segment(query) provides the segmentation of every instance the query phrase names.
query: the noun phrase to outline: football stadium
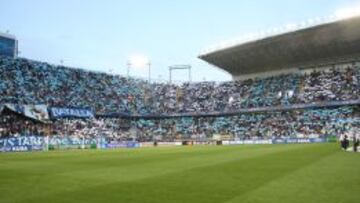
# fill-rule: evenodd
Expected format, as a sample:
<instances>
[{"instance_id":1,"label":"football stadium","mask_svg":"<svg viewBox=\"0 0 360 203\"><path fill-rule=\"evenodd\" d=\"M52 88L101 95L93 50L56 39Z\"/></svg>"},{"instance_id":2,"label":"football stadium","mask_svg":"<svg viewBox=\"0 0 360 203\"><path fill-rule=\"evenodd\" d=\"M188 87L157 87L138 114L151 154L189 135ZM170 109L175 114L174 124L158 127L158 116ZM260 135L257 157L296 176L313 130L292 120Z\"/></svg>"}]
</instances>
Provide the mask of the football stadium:
<instances>
[{"instance_id":1,"label":"football stadium","mask_svg":"<svg viewBox=\"0 0 360 203\"><path fill-rule=\"evenodd\" d=\"M230 75L232 79L227 81L196 81L172 82L172 70L186 70L191 79L192 66L180 65L169 67L170 79L164 82L150 79L151 63L141 58L149 75L147 79L109 72L96 71L24 57L19 50L21 46L23 33L12 34L8 32L0 33L0 203L84 202L88 203L109 202L254 202L282 202L351 203L360 202L360 75L360 15L350 15L345 18L322 21L307 26L293 27L268 35L263 35L242 41L234 41L210 48L193 57Z\"/></svg>"}]
</instances>

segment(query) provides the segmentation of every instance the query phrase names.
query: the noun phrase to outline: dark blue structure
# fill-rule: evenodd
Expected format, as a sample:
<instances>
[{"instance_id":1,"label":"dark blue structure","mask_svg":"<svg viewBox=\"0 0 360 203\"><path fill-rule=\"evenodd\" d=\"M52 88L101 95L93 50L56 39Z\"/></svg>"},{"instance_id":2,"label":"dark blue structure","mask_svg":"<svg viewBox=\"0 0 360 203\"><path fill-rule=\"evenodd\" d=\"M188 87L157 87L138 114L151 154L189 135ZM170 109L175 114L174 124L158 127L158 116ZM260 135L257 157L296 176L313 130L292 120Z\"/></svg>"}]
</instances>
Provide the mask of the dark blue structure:
<instances>
[{"instance_id":1,"label":"dark blue structure","mask_svg":"<svg viewBox=\"0 0 360 203\"><path fill-rule=\"evenodd\" d=\"M13 37L0 34L0 56L5 56L15 58L17 54L17 40Z\"/></svg>"}]
</instances>

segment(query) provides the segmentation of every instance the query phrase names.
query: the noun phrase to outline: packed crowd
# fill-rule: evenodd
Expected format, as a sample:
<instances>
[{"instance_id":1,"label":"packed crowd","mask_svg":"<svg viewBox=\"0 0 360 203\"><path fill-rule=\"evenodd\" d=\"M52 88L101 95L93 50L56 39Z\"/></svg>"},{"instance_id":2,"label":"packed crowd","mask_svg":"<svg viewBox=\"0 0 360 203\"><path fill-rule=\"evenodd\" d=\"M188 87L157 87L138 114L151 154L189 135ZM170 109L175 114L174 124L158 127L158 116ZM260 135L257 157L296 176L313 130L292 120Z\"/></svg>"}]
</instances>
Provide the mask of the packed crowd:
<instances>
[{"instance_id":1,"label":"packed crowd","mask_svg":"<svg viewBox=\"0 0 360 203\"><path fill-rule=\"evenodd\" d=\"M335 68L307 73L296 73L265 78L226 82L218 84L213 82L187 83L181 85L167 84L150 84L145 81L113 75L57 66L25 59L13 59L0 57L0 104L8 103L19 104L45 104L49 106L70 107L90 107L99 115L103 116L107 113L118 113L141 116L132 119L99 117L88 119L60 119L45 123L24 118L19 115L8 113L0 114L0 137L28 135L38 135L63 137L70 136L89 138L102 137L112 140L137 140L141 141L158 140L193 139L199 140L212 138L216 135L225 135L232 139L267 138L275 136L282 137L321 137L331 135L340 135L360 128L360 121L359 108L355 106L348 106L328 108L314 108L310 109L236 114L222 117L221 113L232 112L241 109L248 109L260 107L267 107L288 106L294 104L310 104L314 102L343 101L360 100L360 68L354 65L339 69ZM190 113L196 115L171 118L145 119L140 117L146 115L169 116ZM212 113L219 112L218 116L199 116L200 113Z\"/></svg>"},{"instance_id":2,"label":"packed crowd","mask_svg":"<svg viewBox=\"0 0 360 203\"><path fill-rule=\"evenodd\" d=\"M360 130L360 114L359 107L349 106L344 107L309 109L286 111L241 114L233 116L207 117L186 117L159 119L140 119L132 120L117 118L68 119L60 119L48 124L38 123L20 118L15 115L4 115L0 123L0 132L5 136L27 135L31 134L64 137L71 136L89 138L104 137L110 140L136 140L141 141L164 140L168 141L189 139L194 140L206 140L213 139L215 135L226 135L231 139L251 139L255 138L259 139L279 137L284 138L313 138L340 135ZM3 131L9 128L11 133Z\"/></svg>"},{"instance_id":3,"label":"packed crowd","mask_svg":"<svg viewBox=\"0 0 360 203\"><path fill-rule=\"evenodd\" d=\"M44 136L49 134L50 132L50 125L45 123L37 122L33 120L24 118L23 116L11 113L2 113L0 116L0 138L7 137L13 137L26 136L35 135Z\"/></svg>"},{"instance_id":4,"label":"packed crowd","mask_svg":"<svg viewBox=\"0 0 360 203\"><path fill-rule=\"evenodd\" d=\"M152 120L140 119L135 124L143 136L151 137L152 135L156 135L162 139L168 140L176 138L181 139L207 139L211 138L215 135L228 135L230 139L271 138L275 136L280 137L294 137L299 138L304 137L308 138L315 137L324 137L334 135L339 135L356 129L360 130L360 113L358 108L348 107L341 107L339 108L317 109L299 110L276 112L252 113L241 114L233 116L219 117L185 117L173 119L162 119Z\"/></svg>"},{"instance_id":5,"label":"packed crowd","mask_svg":"<svg viewBox=\"0 0 360 203\"><path fill-rule=\"evenodd\" d=\"M46 104L50 106L73 107L91 107L98 112L130 112L131 105L141 107L140 103L136 105L135 98L139 98L142 93L142 88L138 85L142 82L131 79L100 73L55 66L45 63L38 62L22 59L0 58L0 103L40 104Z\"/></svg>"},{"instance_id":6,"label":"packed crowd","mask_svg":"<svg viewBox=\"0 0 360 203\"><path fill-rule=\"evenodd\" d=\"M165 115L189 113L230 112L238 109L308 103L334 101L344 101L360 99L360 68L354 65L343 69L333 69L301 74L290 74L258 79L251 79L240 81L225 82L218 84L213 82L187 83L181 85L167 84L150 84L145 81L113 75L57 66L25 59L13 59L0 57L0 103L41 104L46 104L50 106L75 107L91 107L97 113L123 113L135 115Z\"/></svg>"},{"instance_id":7,"label":"packed crowd","mask_svg":"<svg viewBox=\"0 0 360 203\"><path fill-rule=\"evenodd\" d=\"M54 136L63 137L72 136L88 138L105 137L109 139L120 140L127 140L136 138L134 134L132 134L131 126L131 122L127 119L113 118L92 118L90 119L60 119L53 122L52 127L52 134L49 136Z\"/></svg>"}]
</instances>

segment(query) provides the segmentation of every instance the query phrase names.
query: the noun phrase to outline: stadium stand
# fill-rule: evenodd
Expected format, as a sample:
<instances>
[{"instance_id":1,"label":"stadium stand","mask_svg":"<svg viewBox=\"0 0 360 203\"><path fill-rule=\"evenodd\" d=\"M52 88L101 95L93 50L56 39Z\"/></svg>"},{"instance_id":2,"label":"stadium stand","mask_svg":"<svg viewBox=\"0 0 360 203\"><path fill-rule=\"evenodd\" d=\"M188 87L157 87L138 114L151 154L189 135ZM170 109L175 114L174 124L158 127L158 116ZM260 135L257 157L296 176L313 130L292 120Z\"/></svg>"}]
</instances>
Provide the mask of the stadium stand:
<instances>
[{"instance_id":1,"label":"stadium stand","mask_svg":"<svg viewBox=\"0 0 360 203\"><path fill-rule=\"evenodd\" d=\"M259 78L219 83L210 82L190 83L179 85L154 83L150 84L145 81L118 76L53 65L20 58L16 59L0 57L0 104L15 104L26 105L43 104L49 107L58 107L91 108L95 113L96 117L79 119L69 118L53 119L45 123L23 117L15 113L6 112L1 115L0 132L1 137L32 135L63 136L72 136L93 138L99 136L117 140L133 140L146 141L159 139L169 141L184 139L201 140L212 139L214 135L226 135L233 139L255 139L267 137L323 137L342 134L359 128L360 74L360 67L349 63L345 68L326 68L309 72L285 74L263 78Z\"/></svg>"},{"instance_id":2,"label":"stadium stand","mask_svg":"<svg viewBox=\"0 0 360 203\"><path fill-rule=\"evenodd\" d=\"M63 67L58 67L45 63L36 62L25 59L0 58L1 76L0 90L1 94L0 103L35 104L46 104L50 106L77 107L91 107L98 113L125 113L131 115L162 115L190 113L232 112L235 110L262 107L268 107L301 104L307 104L315 102L328 102L356 100L360 100L360 72L358 66L349 66L344 69L331 69L302 74L289 74L260 79L250 79L242 81L234 81L217 84L212 82L192 83L187 83L179 86L171 84L149 84L144 81L126 78L118 76Z\"/></svg>"},{"instance_id":3,"label":"stadium stand","mask_svg":"<svg viewBox=\"0 0 360 203\"><path fill-rule=\"evenodd\" d=\"M360 17L343 20L321 25L219 49L203 54L199 58L219 67L231 74L235 80L221 83L210 82L184 83L180 85L161 83L149 83L143 80L61 66L20 58L0 56L0 138L8 137L33 136L66 138L73 137L79 142L83 139L107 139L111 141L134 140L140 141L209 140L242 140L272 138L325 138L331 136L354 135L360 128L360 76L359 33Z\"/></svg>"}]
</instances>

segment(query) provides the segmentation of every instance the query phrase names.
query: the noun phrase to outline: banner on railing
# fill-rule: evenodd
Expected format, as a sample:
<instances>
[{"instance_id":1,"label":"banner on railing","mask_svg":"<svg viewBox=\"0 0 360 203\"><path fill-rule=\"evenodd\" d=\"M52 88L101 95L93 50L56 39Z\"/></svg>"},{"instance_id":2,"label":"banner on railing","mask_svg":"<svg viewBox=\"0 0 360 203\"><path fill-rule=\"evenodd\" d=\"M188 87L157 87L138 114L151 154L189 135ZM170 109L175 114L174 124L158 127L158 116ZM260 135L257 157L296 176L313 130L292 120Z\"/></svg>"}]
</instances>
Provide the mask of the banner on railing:
<instances>
[{"instance_id":1,"label":"banner on railing","mask_svg":"<svg viewBox=\"0 0 360 203\"><path fill-rule=\"evenodd\" d=\"M1 109L1 111L5 109L7 109L11 111L22 115L29 118L41 121L45 121L49 120L49 116L47 108L47 105L28 105L10 104L5 104Z\"/></svg>"},{"instance_id":2,"label":"banner on railing","mask_svg":"<svg viewBox=\"0 0 360 203\"><path fill-rule=\"evenodd\" d=\"M19 152L48 150L67 149L101 149L124 148L136 148L140 147L139 142L133 141L114 141L110 142L106 141L106 139L101 137L95 138L68 137L60 137L56 136L49 138L50 137L32 136L25 136L21 137L17 137L5 138L0 139L0 152Z\"/></svg>"},{"instance_id":3,"label":"banner on railing","mask_svg":"<svg viewBox=\"0 0 360 203\"><path fill-rule=\"evenodd\" d=\"M50 137L52 138L37 136L26 136L22 137L18 137L4 138L0 139L0 152L13 152L34 151L38 151L52 149L85 149L92 148L103 149L126 148L137 148L141 146L144 147L144 143L140 143L136 141L113 141L109 142L104 138L101 137L97 138L64 137ZM328 142L328 139L324 138L277 138L275 139L249 140L226 141L222 141L224 145L231 145L254 144L293 144L316 143L321 143ZM181 142L159 142L159 146L181 145ZM152 141L148 146L153 146ZM212 144L209 141L208 144Z\"/></svg>"},{"instance_id":4,"label":"banner on railing","mask_svg":"<svg viewBox=\"0 0 360 203\"><path fill-rule=\"evenodd\" d=\"M47 147L46 143L47 143L46 137L27 136L25 137L18 137L4 138L0 139L0 152L13 152L32 151L36 151L45 150Z\"/></svg>"},{"instance_id":5,"label":"banner on railing","mask_svg":"<svg viewBox=\"0 0 360 203\"><path fill-rule=\"evenodd\" d=\"M327 139L325 138L276 138L272 139L254 140L242 140L234 141L222 142L226 145L233 145L252 144L293 144L312 143L322 143L327 142Z\"/></svg>"},{"instance_id":6,"label":"banner on railing","mask_svg":"<svg viewBox=\"0 0 360 203\"><path fill-rule=\"evenodd\" d=\"M140 144L138 142L134 141L121 141L119 142L110 142L105 144L105 148L109 149L122 148L136 148L140 147Z\"/></svg>"},{"instance_id":7,"label":"banner on railing","mask_svg":"<svg viewBox=\"0 0 360 203\"><path fill-rule=\"evenodd\" d=\"M94 117L94 113L91 109L87 108L70 108L54 107L50 107L49 110L51 117L55 119L60 118L92 118Z\"/></svg>"},{"instance_id":8,"label":"banner on railing","mask_svg":"<svg viewBox=\"0 0 360 203\"><path fill-rule=\"evenodd\" d=\"M101 139L94 138L90 138L72 137L52 137L50 138L49 139L49 145L87 145L96 144L99 142L101 142Z\"/></svg>"},{"instance_id":9,"label":"banner on railing","mask_svg":"<svg viewBox=\"0 0 360 203\"><path fill-rule=\"evenodd\" d=\"M278 138L276 139L272 139L272 144L293 144L310 143L320 143L327 142L327 139L323 138Z\"/></svg>"}]
</instances>

